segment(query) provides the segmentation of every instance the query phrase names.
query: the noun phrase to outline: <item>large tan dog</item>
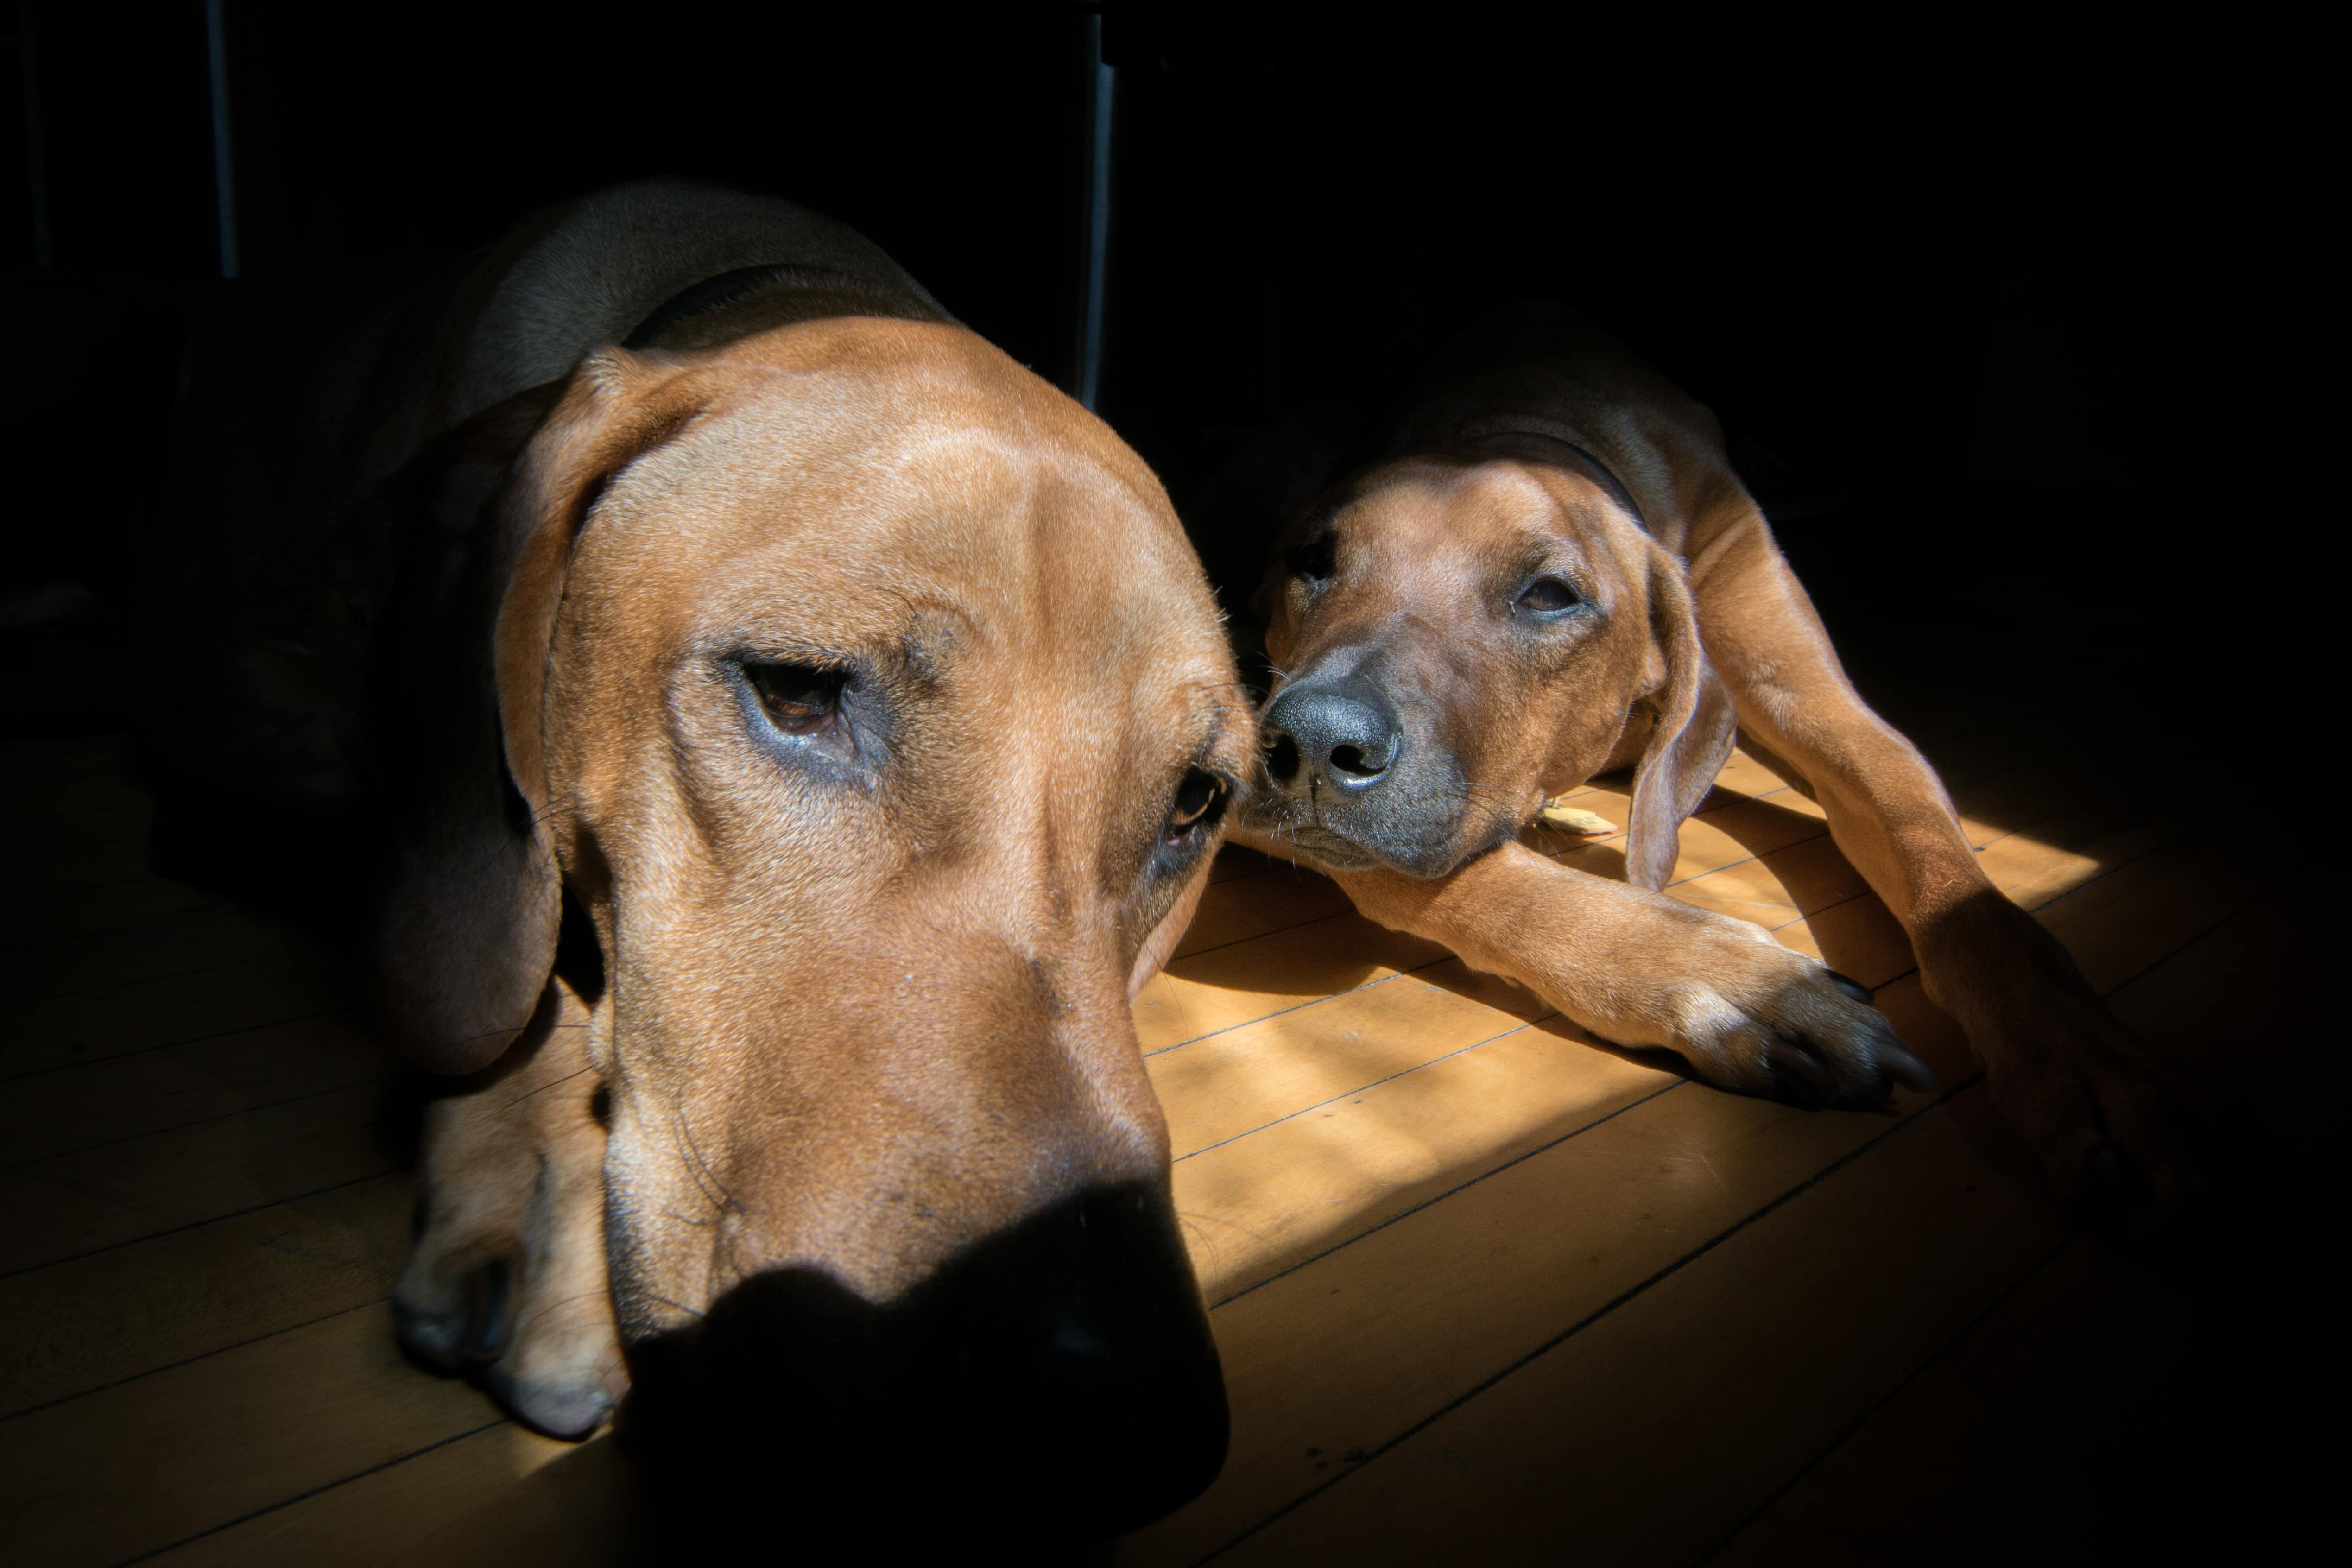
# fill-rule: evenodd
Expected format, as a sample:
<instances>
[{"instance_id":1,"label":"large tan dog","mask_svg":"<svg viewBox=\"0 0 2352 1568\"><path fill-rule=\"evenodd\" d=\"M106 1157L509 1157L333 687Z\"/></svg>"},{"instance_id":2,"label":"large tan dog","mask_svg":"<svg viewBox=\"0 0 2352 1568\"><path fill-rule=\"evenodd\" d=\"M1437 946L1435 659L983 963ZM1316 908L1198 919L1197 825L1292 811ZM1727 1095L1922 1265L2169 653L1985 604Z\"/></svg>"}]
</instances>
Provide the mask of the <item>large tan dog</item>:
<instances>
[{"instance_id":1,"label":"large tan dog","mask_svg":"<svg viewBox=\"0 0 2352 1568\"><path fill-rule=\"evenodd\" d=\"M1910 933L1929 996L1965 1027L1998 1100L2068 1191L2098 1205L2162 1209L2187 1171L2168 1101L2057 942L1988 882L1929 764L1861 701L1756 504L1732 472L1712 415L1570 312L1548 305L1503 311L1449 346L1379 459L1293 513L1256 602L1277 683L1263 716L1267 776L1248 808L1246 840L1322 865L1370 919L1444 942L1476 966L1522 981L1606 1039L1678 1051L1708 1083L1815 1104L1874 1108L1895 1083L1931 1087L1863 989L1751 926L1664 897L1679 825L1704 795L1735 741L1824 807L1834 841ZM1570 870L1516 840L1546 796L1635 763L1624 882Z\"/></svg>"},{"instance_id":2,"label":"large tan dog","mask_svg":"<svg viewBox=\"0 0 2352 1568\"><path fill-rule=\"evenodd\" d=\"M653 184L610 191L545 217L428 293L333 322L359 345L315 364L282 413L302 452L215 470L240 531L206 583L184 723L165 740L191 773L224 781L255 766L212 716L260 703L276 713L262 778L328 798L354 773L390 855L372 963L379 1009L401 1050L463 1082L428 1112L417 1247L394 1298L403 1339L429 1362L475 1373L520 1416L559 1435L594 1428L635 1378L639 1425L661 1442L716 1430L887 1473L931 1495L948 1462L968 1484L1044 1489L1050 1516L1110 1528L1158 1513L1207 1483L1223 1450L1223 1392L1169 1197L1169 1138L1134 1037L1129 1004L1187 921L1254 736L1203 576L1156 480L1103 425L954 321L870 243L798 207L713 191ZM222 392L282 397L291 351L233 363ZM358 763L333 745L363 662L373 687ZM219 636L224 605L261 632Z\"/></svg>"}]
</instances>

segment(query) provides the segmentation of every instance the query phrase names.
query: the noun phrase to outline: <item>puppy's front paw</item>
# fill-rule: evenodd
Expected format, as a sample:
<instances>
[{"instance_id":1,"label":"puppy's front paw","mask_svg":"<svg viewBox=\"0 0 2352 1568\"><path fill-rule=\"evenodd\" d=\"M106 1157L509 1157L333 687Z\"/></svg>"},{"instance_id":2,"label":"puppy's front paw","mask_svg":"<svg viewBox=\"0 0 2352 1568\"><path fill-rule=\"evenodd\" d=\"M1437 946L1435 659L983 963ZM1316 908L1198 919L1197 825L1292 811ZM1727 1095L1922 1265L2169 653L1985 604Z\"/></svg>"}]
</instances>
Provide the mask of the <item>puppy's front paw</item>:
<instances>
[{"instance_id":1,"label":"puppy's front paw","mask_svg":"<svg viewBox=\"0 0 2352 1568\"><path fill-rule=\"evenodd\" d=\"M1664 1004L1669 1021L1667 1044L1685 1057L1700 1078L1717 1087L1775 1099L1803 1108L1875 1109L1885 1104L1895 1084L1927 1092L1936 1087L1932 1071L1901 1045L1890 1022L1872 1005L1871 991L1742 923L1709 921L1675 974L1664 980Z\"/></svg>"},{"instance_id":2,"label":"puppy's front paw","mask_svg":"<svg viewBox=\"0 0 2352 1568\"><path fill-rule=\"evenodd\" d=\"M1985 1062L1994 1101L2007 1121L2027 1139L2048 1169L2061 1199L2083 1220L2133 1234L2149 1235L2172 1226L2204 1205L2210 1177L2190 1111L2151 1069L2147 1047L2084 988L2043 986L2029 1005L2013 1007L1998 1026L1981 1029L1974 1042Z\"/></svg>"}]
</instances>

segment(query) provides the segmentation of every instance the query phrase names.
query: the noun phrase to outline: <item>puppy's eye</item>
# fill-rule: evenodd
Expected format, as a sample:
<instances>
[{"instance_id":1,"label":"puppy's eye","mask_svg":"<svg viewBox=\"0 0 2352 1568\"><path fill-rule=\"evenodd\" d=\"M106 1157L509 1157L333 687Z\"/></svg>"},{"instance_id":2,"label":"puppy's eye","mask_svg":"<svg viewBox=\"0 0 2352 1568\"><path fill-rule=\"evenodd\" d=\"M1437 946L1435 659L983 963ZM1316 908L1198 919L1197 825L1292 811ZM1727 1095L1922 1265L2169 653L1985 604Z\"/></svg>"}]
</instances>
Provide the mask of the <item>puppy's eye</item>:
<instances>
[{"instance_id":1,"label":"puppy's eye","mask_svg":"<svg viewBox=\"0 0 2352 1568\"><path fill-rule=\"evenodd\" d=\"M847 677L845 671L795 664L746 664L742 668L770 722L782 733L797 736L835 737L844 734L846 727L839 705Z\"/></svg>"},{"instance_id":2,"label":"puppy's eye","mask_svg":"<svg viewBox=\"0 0 2352 1568\"><path fill-rule=\"evenodd\" d=\"M1294 574L1312 582L1328 581L1336 572L1336 543L1333 534L1327 530L1296 547L1289 553L1286 563Z\"/></svg>"},{"instance_id":3,"label":"puppy's eye","mask_svg":"<svg viewBox=\"0 0 2352 1568\"><path fill-rule=\"evenodd\" d=\"M1178 790L1162 833L1162 841L1172 847L1182 846L1213 830L1223 816L1229 792L1224 781L1196 766L1189 769Z\"/></svg>"},{"instance_id":4,"label":"puppy's eye","mask_svg":"<svg viewBox=\"0 0 2352 1568\"><path fill-rule=\"evenodd\" d=\"M1571 584L1559 578L1548 576L1538 579L1522 591L1516 602L1516 608L1529 614L1552 614L1571 608L1583 602L1582 597Z\"/></svg>"}]
</instances>

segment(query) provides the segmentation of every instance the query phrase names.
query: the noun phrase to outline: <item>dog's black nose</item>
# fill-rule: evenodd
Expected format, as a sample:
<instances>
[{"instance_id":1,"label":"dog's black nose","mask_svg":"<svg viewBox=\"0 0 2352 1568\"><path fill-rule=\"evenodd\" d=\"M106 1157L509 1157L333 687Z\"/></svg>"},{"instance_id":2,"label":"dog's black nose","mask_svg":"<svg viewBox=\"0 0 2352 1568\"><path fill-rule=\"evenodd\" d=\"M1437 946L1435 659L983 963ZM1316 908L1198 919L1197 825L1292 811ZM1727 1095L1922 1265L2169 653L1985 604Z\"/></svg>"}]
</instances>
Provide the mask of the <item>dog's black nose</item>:
<instances>
[{"instance_id":1,"label":"dog's black nose","mask_svg":"<svg viewBox=\"0 0 2352 1568\"><path fill-rule=\"evenodd\" d=\"M1387 703L1372 689L1292 685L1276 697L1265 714L1261 731L1269 777L1279 789L1303 794L1310 777L1319 776L1330 789L1345 794L1360 793L1385 780L1402 751L1402 731Z\"/></svg>"},{"instance_id":2,"label":"dog's black nose","mask_svg":"<svg viewBox=\"0 0 2352 1568\"><path fill-rule=\"evenodd\" d=\"M739 1468L804 1489L809 1508L953 1509L1081 1537L1112 1534L1161 1516L1205 1489L1223 1462L1228 1416L1217 1353L1166 1191L1142 1183L1090 1190L973 1247L898 1300L877 1307L815 1268L761 1273L727 1291L695 1329L630 1347L633 1390L624 1423L633 1446L692 1488L707 1486L712 1467Z\"/></svg>"}]
</instances>

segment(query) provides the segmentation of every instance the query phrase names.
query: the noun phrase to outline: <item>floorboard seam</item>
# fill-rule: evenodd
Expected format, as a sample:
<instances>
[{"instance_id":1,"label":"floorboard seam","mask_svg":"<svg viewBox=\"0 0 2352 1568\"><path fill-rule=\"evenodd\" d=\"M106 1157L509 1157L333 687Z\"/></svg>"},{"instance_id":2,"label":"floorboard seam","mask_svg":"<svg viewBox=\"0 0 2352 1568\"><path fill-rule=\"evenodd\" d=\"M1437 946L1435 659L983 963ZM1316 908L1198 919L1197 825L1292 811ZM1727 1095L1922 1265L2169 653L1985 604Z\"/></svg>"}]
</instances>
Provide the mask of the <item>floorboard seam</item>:
<instances>
[{"instance_id":1,"label":"floorboard seam","mask_svg":"<svg viewBox=\"0 0 2352 1568\"><path fill-rule=\"evenodd\" d=\"M362 1175L150 1233L79 1253L0 1272L0 1283L52 1268L240 1217L299 1202L412 1170L411 1164L396 1163Z\"/></svg>"},{"instance_id":2,"label":"floorboard seam","mask_svg":"<svg viewBox=\"0 0 2352 1568\"><path fill-rule=\"evenodd\" d=\"M391 1299L389 1293L243 1340L214 1347L180 1359L115 1378L46 1400L0 1415L0 1426L95 1394L139 1382L351 1314L383 1305Z\"/></svg>"},{"instance_id":3,"label":"floorboard seam","mask_svg":"<svg viewBox=\"0 0 2352 1568\"><path fill-rule=\"evenodd\" d=\"M1335 1243L1318 1252L1211 1303L1212 1312L1370 1237L1433 1205L1511 1169L1695 1080L1678 1079L1535 1148L1465 1180L1371 1226Z\"/></svg>"},{"instance_id":4,"label":"floorboard seam","mask_svg":"<svg viewBox=\"0 0 2352 1568\"><path fill-rule=\"evenodd\" d=\"M158 1138L212 1124L344 1092L373 1083L389 1082L395 1075L395 1069L389 1063L371 1076L275 1100L243 1106L236 1110L151 1129L85 1145L52 1151L22 1160L0 1164L0 1175L26 1171L47 1161L69 1159L149 1138Z\"/></svg>"},{"instance_id":5,"label":"floorboard seam","mask_svg":"<svg viewBox=\"0 0 2352 1568\"><path fill-rule=\"evenodd\" d=\"M2069 1233L2021 1272L1938 1346L1796 1468L1784 1482L1753 1508L1692 1563L1696 1568L1712 1561L1912 1385L1923 1374L1940 1362L2061 1255L2081 1239L2078 1233Z\"/></svg>"},{"instance_id":6,"label":"floorboard seam","mask_svg":"<svg viewBox=\"0 0 2352 1568\"><path fill-rule=\"evenodd\" d=\"M89 941L117 937L145 931L180 920L219 914L233 906L215 903L181 914L97 926L61 933L0 942L0 956L15 955L39 947L73 941ZM142 877L109 883L92 884L74 891L89 891L110 887L128 886L142 881L169 879Z\"/></svg>"},{"instance_id":7,"label":"floorboard seam","mask_svg":"<svg viewBox=\"0 0 2352 1568\"><path fill-rule=\"evenodd\" d=\"M1536 1018L1520 1020L1514 1026L1327 1098L1178 1156L1171 1163L1181 1163L1339 1101L1365 1093L1370 1089L1561 1016L1556 1010Z\"/></svg>"},{"instance_id":8,"label":"floorboard seam","mask_svg":"<svg viewBox=\"0 0 2352 1568\"><path fill-rule=\"evenodd\" d=\"M1346 990L1310 997L1285 1007L1230 1024L1197 1036L1143 1052L1146 1058L1154 1057L1323 1003L1364 993L1402 978L1438 967L1455 957L1448 953L1427 963L1364 982Z\"/></svg>"},{"instance_id":9,"label":"floorboard seam","mask_svg":"<svg viewBox=\"0 0 2352 1568\"><path fill-rule=\"evenodd\" d=\"M2104 1003L2152 973L2269 898L2281 884L2274 880L2261 885L2218 919L2206 925L2160 957L2100 994Z\"/></svg>"},{"instance_id":10,"label":"floorboard seam","mask_svg":"<svg viewBox=\"0 0 2352 1568\"><path fill-rule=\"evenodd\" d=\"M1207 947L1182 952L1172 956L1163 970L1172 970L1175 964L1253 942L1300 929L1356 912L1351 904L1349 908L1327 912L1289 925L1280 926Z\"/></svg>"},{"instance_id":11,"label":"floorboard seam","mask_svg":"<svg viewBox=\"0 0 2352 1568\"><path fill-rule=\"evenodd\" d=\"M34 949L73 942L116 939L137 933L151 933L170 926L186 925L218 916L224 908L216 906L139 921L99 931L64 933L8 944L4 951L12 953L23 953ZM253 917L266 921L268 917Z\"/></svg>"},{"instance_id":12,"label":"floorboard seam","mask_svg":"<svg viewBox=\"0 0 2352 1568\"><path fill-rule=\"evenodd\" d=\"M444 1438L228 1521L117 1562L116 1568L129 1568L130 1564L147 1561L229 1529L416 1458L508 1423L504 1416L476 1427Z\"/></svg>"},{"instance_id":13,"label":"floorboard seam","mask_svg":"<svg viewBox=\"0 0 2352 1568\"><path fill-rule=\"evenodd\" d=\"M56 993L31 999L28 1005L43 1005L94 996L204 974L281 962L289 957L305 958L303 954L282 952L267 953L148 975L136 979ZM310 954L306 960L324 970L332 969L332 959L325 954Z\"/></svg>"},{"instance_id":14,"label":"floorboard seam","mask_svg":"<svg viewBox=\"0 0 2352 1568\"><path fill-rule=\"evenodd\" d=\"M124 1060L158 1051L193 1045L321 1017L352 1013L355 1009L347 1005L245 1024L206 1034L173 1040L100 1056L88 1057L81 1060L64 1062L0 1076L0 1082L13 1082L22 1079L101 1063Z\"/></svg>"}]
</instances>

